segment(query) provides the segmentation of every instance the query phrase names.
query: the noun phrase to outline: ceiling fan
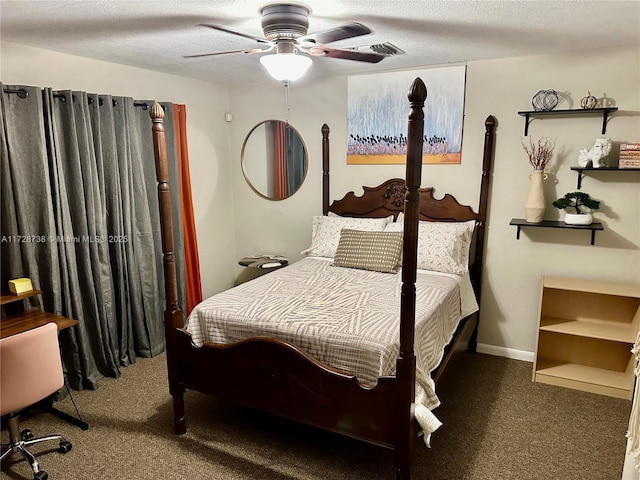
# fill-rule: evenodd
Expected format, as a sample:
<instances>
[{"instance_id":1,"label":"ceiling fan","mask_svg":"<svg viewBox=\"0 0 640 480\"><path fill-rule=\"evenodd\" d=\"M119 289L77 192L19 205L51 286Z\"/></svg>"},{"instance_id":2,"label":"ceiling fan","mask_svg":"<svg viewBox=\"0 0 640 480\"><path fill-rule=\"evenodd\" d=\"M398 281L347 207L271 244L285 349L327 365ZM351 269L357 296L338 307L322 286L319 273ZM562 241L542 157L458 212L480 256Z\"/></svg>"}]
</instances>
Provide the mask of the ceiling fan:
<instances>
[{"instance_id":1,"label":"ceiling fan","mask_svg":"<svg viewBox=\"0 0 640 480\"><path fill-rule=\"evenodd\" d=\"M360 23L354 22L311 34L308 33L309 22L308 18L310 11L307 7L297 4L279 4L266 5L260 10L262 29L264 33L264 38L234 31L226 27L212 24L198 24L205 27L253 40L260 44L262 48L255 48L208 53L184 56L184 58L192 58L239 53L249 54L264 53L275 50L275 55L262 56L261 61L271 75L280 80L286 81L298 79L311 64L311 58L296 54L300 52L312 56L320 56L372 63L376 63L389 56L405 53L402 50L389 43L376 44L363 47L341 48L329 48L326 44L371 33L371 29ZM299 66L297 71L292 71L294 63ZM278 67L282 67L282 71L277 72Z\"/></svg>"}]
</instances>

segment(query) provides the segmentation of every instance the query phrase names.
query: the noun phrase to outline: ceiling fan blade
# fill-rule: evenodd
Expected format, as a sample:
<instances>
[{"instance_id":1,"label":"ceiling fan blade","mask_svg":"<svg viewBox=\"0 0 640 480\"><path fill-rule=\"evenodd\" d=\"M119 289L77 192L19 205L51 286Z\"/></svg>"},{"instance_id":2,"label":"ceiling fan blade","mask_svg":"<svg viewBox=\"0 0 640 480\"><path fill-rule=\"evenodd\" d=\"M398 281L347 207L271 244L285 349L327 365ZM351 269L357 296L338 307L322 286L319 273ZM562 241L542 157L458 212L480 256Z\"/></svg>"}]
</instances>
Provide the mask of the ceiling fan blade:
<instances>
[{"instance_id":1,"label":"ceiling fan blade","mask_svg":"<svg viewBox=\"0 0 640 480\"><path fill-rule=\"evenodd\" d=\"M254 36L234 31L222 26L210 24L198 24L198 26L202 26L216 30L224 32L238 36L253 40L259 43L264 44L271 45L272 42L264 38Z\"/></svg>"},{"instance_id":2,"label":"ceiling fan blade","mask_svg":"<svg viewBox=\"0 0 640 480\"><path fill-rule=\"evenodd\" d=\"M364 35L371 33L370 29L364 25L356 22L347 24L330 29L314 33L298 38L298 42L305 43L324 44Z\"/></svg>"},{"instance_id":3,"label":"ceiling fan blade","mask_svg":"<svg viewBox=\"0 0 640 480\"><path fill-rule=\"evenodd\" d=\"M222 55L238 53L251 54L267 52L273 49L273 47L268 48L264 49L255 48L257 49L249 49L239 50L225 51L209 53L190 55L183 56L183 58L193 58Z\"/></svg>"},{"instance_id":4,"label":"ceiling fan blade","mask_svg":"<svg viewBox=\"0 0 640 480\"><path fill-rule=\"evenodd\" d=\"M387 56L385 55L371 52L363 52L345 49L337 49L324 46L315 46L308 49L310 55L344 59L372 63L378 63Z\"/></svg>"}]
</instances>

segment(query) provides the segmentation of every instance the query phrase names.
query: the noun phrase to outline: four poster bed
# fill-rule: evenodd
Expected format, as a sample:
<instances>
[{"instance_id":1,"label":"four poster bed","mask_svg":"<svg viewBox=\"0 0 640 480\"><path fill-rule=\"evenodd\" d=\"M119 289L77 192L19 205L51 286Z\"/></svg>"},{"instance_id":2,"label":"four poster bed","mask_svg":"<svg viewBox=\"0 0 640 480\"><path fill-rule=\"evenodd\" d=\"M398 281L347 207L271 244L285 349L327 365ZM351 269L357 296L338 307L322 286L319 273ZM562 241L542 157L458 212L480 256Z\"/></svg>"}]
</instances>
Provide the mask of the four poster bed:
<instances>
[{"instance_id":1,"label":"four poster bed","mask_svg":"<svg viewBox=\"0 0 640 480\"><path fill-rule=\"evenodd\" d=\"M420 189L424 122L423 106L428 90L418 77L409 89L410 113L408 121L406 180L392 179L355 197L353 192L329 204L329 127L323 126L323 215L315 218L313 243L303 260L209 298L195 308L185 326L178 306L162 109L157 104L151 108L162 230L166 297L165 326L169 387L173 400L175 434L186 433L183 395L186 388L215 395L234 402L393 449L397 479L409 479L413 443L422 429L428 434L439 425L429 409L437 404L432 377L438 376L457 343L468 342L474 350L478 311L461 320L459 275L425 275L417 269L420 259L418 248L423 225L445 222L469 233L469 222L474 233L469 274L476 298L480 298L485 226L495 121L490 115L486 122L479 214L449 195L435 200L432 188ZM401 275L372 268L337 266L344 253L347 233L366 243L381 238L399 244L394 268L402 252ZM323 221L354 228L340 229L337 249L324 256L318 249ZM427 348L422 342L425 335L442 339ZM371 233L358 230L358 222L366 222ZM306 292L316 291L316 297L308 301ZM373 346L374 354L363 348L364 344ZM356 337L355 346L348 341L349 335ZM339 344L337 352L328 342ZM402 214L405 221L393 222ZM248 326L258 316L255 326ZM366 330L372 324L373 333Z\"/></svg>"}]
</instances>

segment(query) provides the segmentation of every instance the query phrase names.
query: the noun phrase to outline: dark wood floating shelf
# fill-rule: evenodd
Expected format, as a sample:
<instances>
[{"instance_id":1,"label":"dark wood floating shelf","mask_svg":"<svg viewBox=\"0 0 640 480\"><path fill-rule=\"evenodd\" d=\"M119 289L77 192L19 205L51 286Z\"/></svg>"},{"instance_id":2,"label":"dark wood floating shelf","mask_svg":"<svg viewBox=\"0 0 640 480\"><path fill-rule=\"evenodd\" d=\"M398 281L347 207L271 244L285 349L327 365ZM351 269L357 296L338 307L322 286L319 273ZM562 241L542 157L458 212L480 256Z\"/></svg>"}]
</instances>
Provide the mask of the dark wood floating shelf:
<instances>
[{"instance_id":1,"label":"dark wood floating shelf","mask_svg":"<svg viewBox=\"0 0 640 480\"><path fill-rule=\"evenodd\" d=\"M544 220L539 223L534 223L528 222L524 219L513 218L509 224L517 227L516 239L520 239L520 232L522 227L558 228L578 230L586 230L591 231L591 245L595 245L595 232L605 230L601 222L594 222L589 225L570 225L560 221Z\"/></svg>"},{"instance_id":2,"label":"dark wood floating shelf","mask_svg":"<svg viewBox=\"0 0 640 480\"><path fill-rule=\"evenodd\" d=\"M618 107L602 107L604 108L584 109L547 110L541 111L534 110L532 111L519 111L518 115L525 117L524 137L528 135L528 128L532 117L549 116L572 115L602 115L603 119L602 130L602 134L606 134L606 127L609 114L618 110Z\"/></svg>"},{"instance_id":3,"label":"dark wood floating shelf","mask_svg":"<svg viewBox=\"0 0 640 480\"><path fill-rule=\"evenodd\" d=\"M640 171L640 168L628 168L608 167L604 167L596 168L590 167L570 166L571 170L578 172L577 189L581 189L582 179L585 172L597 172L601 171L608 172L617 172L636 171Z\"/></svg>"}]
</instances>

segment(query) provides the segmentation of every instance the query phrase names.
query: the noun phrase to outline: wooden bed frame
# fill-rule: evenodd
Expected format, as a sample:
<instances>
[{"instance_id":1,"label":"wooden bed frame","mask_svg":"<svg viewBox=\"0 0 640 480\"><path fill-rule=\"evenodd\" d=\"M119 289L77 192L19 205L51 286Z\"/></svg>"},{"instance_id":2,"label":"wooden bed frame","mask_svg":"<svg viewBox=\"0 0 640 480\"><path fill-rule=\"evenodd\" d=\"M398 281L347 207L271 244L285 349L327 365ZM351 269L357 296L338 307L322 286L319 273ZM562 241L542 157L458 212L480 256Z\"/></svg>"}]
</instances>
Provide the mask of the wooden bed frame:
<instances>
[{"instance_id":1,"label":"wooden bed frame","mask_svg":"<svg viewBox=\"0 0 640 480\"><path fill-rule=\"evenodd\" d=\"M192 344L190 335L183 329L183 314L178 304L166 152L162 108L156 103L151 108L161 224L166 302L164 317L169 387L173 400L175 434L186 433L183 396L186 389L212 394L233 402L393 449L397 480L410 479L413 445L419 430L413 414L416 362L414 352L414 338L418 220L447 221L477 220L474 262L471 277L479 300L488 191L492 160L495 119L489 115L485 123L486 128L479 213L461 205L450 194L439 200L433 198L433 189L420 189L424 122L423 108L428 89L418 77L409 90L410 113L408 119L406 180L392 179L375 188L366 188L362 198L351 193L329 206L329 127L323 125L323 211L350 216L386 216L405 211L401 303L400 350L396 365L396 376L381 377L375 387L365 388L350 374L321 363L299 349L275 338L257 337L230 345L207 343L199 348Z\"/></svg>"}]
</instances>

